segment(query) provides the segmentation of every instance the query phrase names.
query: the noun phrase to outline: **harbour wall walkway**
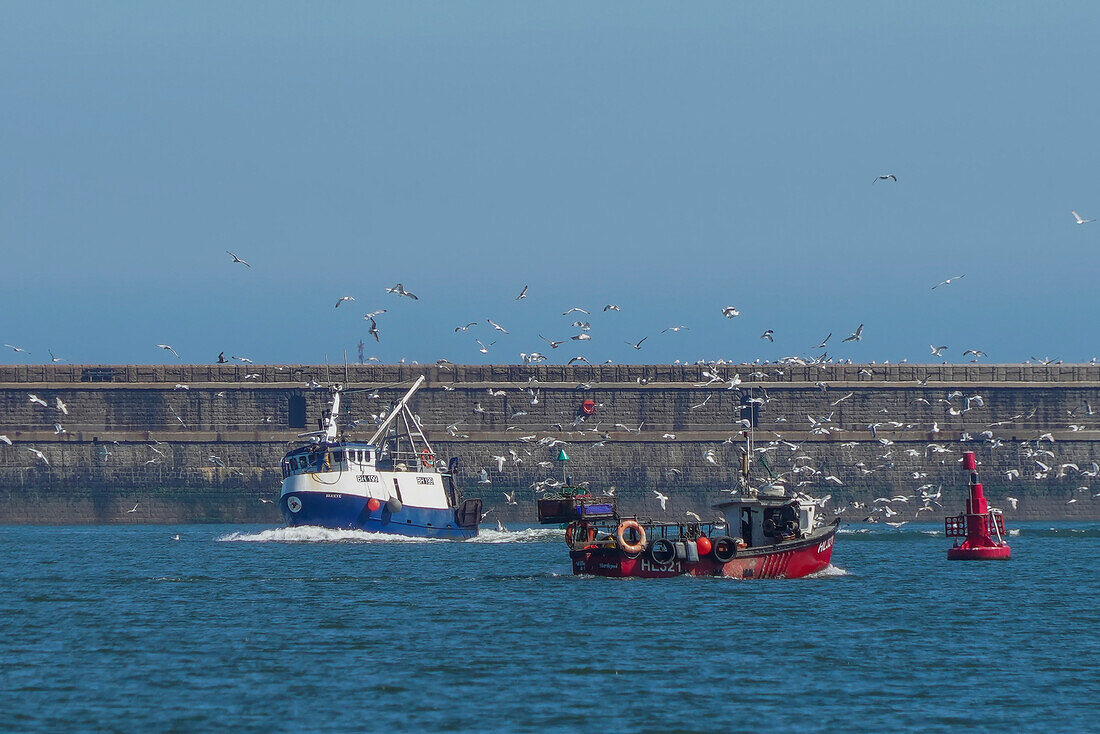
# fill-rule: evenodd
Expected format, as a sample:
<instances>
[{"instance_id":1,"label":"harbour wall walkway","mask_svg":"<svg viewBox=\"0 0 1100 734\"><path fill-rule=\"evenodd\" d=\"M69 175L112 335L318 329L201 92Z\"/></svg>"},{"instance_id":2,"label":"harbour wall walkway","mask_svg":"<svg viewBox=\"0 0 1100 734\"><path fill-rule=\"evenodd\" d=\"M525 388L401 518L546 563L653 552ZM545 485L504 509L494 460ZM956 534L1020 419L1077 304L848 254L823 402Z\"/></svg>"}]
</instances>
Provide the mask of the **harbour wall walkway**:
<instances>
[{"instance_id":1,"label":"harbour wall walkway","mask_svg":"<svg viewBox=\"0 0 1100 734\"><path fill-rule=\"evenodd\" d=\"M739 424L745 401L754 400L758 413L753 467L760 478L768 476L760 458L788 485L817 497L831 496L826 510L940 488L947 515L962 511L965 480L958 463L963 450L976 450L988 496L1012 518L1089 519L1100 517L1100 484L1092 462L1100 461L1100 365L508 365L470 366L446 365L304 365L37 365L0 367L0 431L13 445L0 444L0 523L199 522L278 522L279 459L298 433L312 429L331 398L323 386L346 383L345 422L358 420L361 436L418 375L428 379L413 403L439 457L460 457L459 477L468 496L479 496L505 522L533 520L534 484L562 478L559 449L570 456L563 470L599 489L615 486L623 507L656 517L682 517L689 511L701 514L735 484L744 444ZM915 499L890 505L904 514L920 506ZM656 503L654 488L671 498L665 511ZM844 516L856 520L869 510L849 507ZM491 484L477 484L480 469L488 470ZM516 490L517 505L505 504L504 493ZM583 416L584 400L593 400L594 414Z\"/></svg>"}]
</instances>

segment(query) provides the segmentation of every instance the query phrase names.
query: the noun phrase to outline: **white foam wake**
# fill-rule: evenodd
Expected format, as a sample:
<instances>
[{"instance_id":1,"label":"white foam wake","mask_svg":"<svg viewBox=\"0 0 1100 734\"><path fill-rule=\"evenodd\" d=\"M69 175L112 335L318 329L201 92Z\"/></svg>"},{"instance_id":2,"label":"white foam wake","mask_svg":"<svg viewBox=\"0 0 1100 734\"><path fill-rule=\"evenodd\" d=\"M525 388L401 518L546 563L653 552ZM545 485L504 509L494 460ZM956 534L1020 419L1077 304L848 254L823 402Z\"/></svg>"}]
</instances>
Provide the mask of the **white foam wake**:
<instances>
[{"instance_id":1,"label":"white foam wake","mask_svg":"<svg viewBox=\"0 0 1100 734\"><path fill-rule=\"evenodd\" d=\"M465 542L494 544L507 543L524 543L564 541L564 531L557 528L540 528L526 528L519 530L502 530L482 528L478 536Z\"/></svg>"},{"instance_id":2,"label":"white foam wake","mask_svg":"<svg viewBox=\"0 0 1100 734\"><path fill-rule=\"evenodd\" d=\"M849 571L831 564L819 571L808 575L804 578L823 578L844 576L849 575Z\"/></svg>"},{"instance_id":3,"label":"white foam wake","mask_svg":"<svg viewBox=\"0 0 1100 734\"><path fill-rule=\"evenodd\" d=\"M415 543L446 542L439 539L370 532L347 529L334 529L311 526L299 526L268 529L255 533L232 532L216 539L220 542L293 542L315 543L338 542L380 543Z\"/></svg>"}]
</instances>

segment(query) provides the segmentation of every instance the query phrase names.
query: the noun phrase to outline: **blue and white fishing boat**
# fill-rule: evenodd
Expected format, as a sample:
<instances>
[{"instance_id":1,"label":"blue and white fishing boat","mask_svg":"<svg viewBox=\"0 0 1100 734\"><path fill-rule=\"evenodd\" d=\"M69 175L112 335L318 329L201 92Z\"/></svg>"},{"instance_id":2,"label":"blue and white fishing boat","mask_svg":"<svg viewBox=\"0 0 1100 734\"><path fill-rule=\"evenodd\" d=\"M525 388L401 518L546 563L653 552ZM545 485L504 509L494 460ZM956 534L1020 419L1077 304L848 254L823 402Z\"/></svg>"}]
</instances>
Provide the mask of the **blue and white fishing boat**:
<instances>
[{"instance_id":1,"label":"blue and white fishing boat","mask_svg":"<svg viewBox=\"0 0 1100 734\"><path fill-rule=\"evenodd\" d=\"M297 436L306 441L288 452L282 460L283 481L279 504L287 526L315 526L434 538L463 539L476 537L481 516L481 499L463 499L452 472L458 462L455 458L442 470L417 418L407 404L425 379L422 375L398 402L367 442L352 441L339 427L341 389L333 389L332 407L321 420L320 430Z\"/></svg>"}]
</instances>

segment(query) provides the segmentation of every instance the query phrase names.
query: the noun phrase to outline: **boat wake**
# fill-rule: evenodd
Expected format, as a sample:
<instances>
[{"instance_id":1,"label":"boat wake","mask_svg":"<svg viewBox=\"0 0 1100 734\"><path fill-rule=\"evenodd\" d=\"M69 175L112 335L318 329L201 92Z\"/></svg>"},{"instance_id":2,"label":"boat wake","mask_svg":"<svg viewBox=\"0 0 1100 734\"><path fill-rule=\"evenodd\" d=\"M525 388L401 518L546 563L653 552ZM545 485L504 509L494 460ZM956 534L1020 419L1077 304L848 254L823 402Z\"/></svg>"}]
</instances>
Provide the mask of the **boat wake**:
<instances>
[{"instance_id":1,"label":"boat wake","mask_svg":"<svg viewBox=\"0 0 1100 734\"><path fill-rule=\"evenodd\" d=\"M508 530L482 529L477 537L464 541L468 543L485 543L490 544L513 543L536 543L561 542L563 538L563 530L556 528L526 528L518 530Z\"/></svg>"},{"instance_id":2,"label":"boat wake","mask_svg":"<svg viewBox=\"0 0 1100 734\"><path fill-rule=\"evenodd\" d=\"M525 528L517 530L499 530L483 528L477 537L462 541L434 538L416 537L348 529L335 529L312 526L299 526L267 529L257 532L233 532L216 538L217 542L237 542L326 543L421 543L458 542L495 544L518 543L543 543L561 541L562 530L554 528Z\"/></svg>"},{"instance_id":3,"label":"boat wake","mask_svg":"<svg viewBox=\"0 0 1100 734\"><path fill-rule=\"evenodd\" d=\"M842 568L830 564L825 568L817 572L808 575L804 578L811 579L838 577L850 575L848 571Z\"/></svg>"},{"instance_id":4,"label":"boat wake","mask_svg":"<svg viewBox=\"0 0 1100 734\"><path fill-rule=\"evenodd\" d=\"M439 539L369 532L359 530L326 528L311 526L299 526L296 527L273 528L254 533L233 532L215 539L219 542L248 542L323 543L345 542L356 543L418 543L449 542Z\"/></svg>"}]
</instances>

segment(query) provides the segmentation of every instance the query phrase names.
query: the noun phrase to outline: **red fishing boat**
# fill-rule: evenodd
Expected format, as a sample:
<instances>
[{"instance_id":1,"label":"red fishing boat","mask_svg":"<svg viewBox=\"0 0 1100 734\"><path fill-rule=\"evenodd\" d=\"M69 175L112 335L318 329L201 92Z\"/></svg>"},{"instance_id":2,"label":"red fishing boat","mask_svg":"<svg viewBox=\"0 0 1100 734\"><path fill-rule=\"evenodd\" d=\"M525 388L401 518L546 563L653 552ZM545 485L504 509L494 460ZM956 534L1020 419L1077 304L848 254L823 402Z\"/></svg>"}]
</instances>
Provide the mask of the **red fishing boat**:
<instances>
[{"instance_id":1,"label":"red fishing boat","mask_svg":"<svg viewBox=\"0 0 1100 734\"><path fill-rule=\"evenodd\" d=\"M815 504L785 497L782 491L758 491L714 506L725 519L713 522L680 523L662 522L640 517L620 517L613 497L596 496L566 487L561 495L538 501L539 521L544 524L566 524L565 539L568 546L574 574L619 577L663 578L682 575L742 578L799 578L823 570L829 565L839 521L814 529Z\"/></svg>"}]
</instances>

